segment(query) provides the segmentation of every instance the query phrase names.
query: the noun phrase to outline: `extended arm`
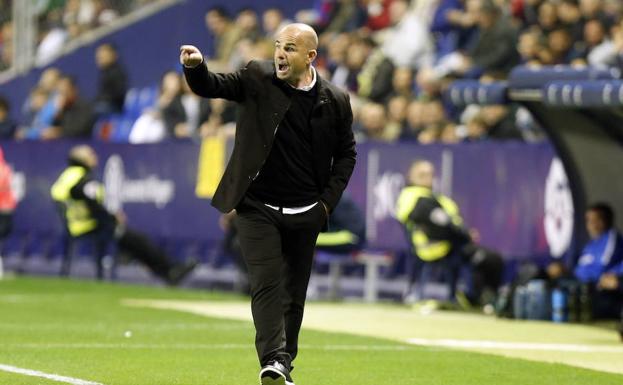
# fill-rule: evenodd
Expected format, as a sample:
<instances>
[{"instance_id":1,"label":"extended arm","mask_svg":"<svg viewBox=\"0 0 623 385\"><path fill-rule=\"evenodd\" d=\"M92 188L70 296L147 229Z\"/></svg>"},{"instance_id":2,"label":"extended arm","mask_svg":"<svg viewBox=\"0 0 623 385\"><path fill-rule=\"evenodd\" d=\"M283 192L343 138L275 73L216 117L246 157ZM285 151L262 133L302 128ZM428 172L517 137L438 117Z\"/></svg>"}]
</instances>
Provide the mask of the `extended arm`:
<instances>
[{"instance_id":1,"label":"extended arm","mask_svg":"<svg viewBox=\"0 0 623 385\"><path fill-rule=\"evenodd\" d=\"M210 98L221 98L238 102L244 100L244 92L241 79L246 69L245 68L233 73L222 74L209 71L201 52L195 47L191 45L183 45L180 49L180 63L184 65L184 72L188 84L194 93L203 97Z\"/></svg>"}]
</instances>

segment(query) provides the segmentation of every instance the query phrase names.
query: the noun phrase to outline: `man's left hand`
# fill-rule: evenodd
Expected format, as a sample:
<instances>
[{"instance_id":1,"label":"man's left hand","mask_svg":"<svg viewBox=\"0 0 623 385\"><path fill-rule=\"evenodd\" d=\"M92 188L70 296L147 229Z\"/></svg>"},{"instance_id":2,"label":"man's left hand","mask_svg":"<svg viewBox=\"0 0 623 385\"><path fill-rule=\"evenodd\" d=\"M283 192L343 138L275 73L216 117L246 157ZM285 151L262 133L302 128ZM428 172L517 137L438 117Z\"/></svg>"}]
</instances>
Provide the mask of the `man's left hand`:
<instances>
[{"instance_id":1,"label":"man's left hand","mask_svg":"<svg viewBox=\"0 0 623 385\"><path fill-rule=\"evenodd\" d=\"M604 290L615 290L619 288L619 282L618 278L615 274L609 273L605 273L607 274L602 275L600 279L598 284L598 288Z\"/></svg>"}]
</instances>

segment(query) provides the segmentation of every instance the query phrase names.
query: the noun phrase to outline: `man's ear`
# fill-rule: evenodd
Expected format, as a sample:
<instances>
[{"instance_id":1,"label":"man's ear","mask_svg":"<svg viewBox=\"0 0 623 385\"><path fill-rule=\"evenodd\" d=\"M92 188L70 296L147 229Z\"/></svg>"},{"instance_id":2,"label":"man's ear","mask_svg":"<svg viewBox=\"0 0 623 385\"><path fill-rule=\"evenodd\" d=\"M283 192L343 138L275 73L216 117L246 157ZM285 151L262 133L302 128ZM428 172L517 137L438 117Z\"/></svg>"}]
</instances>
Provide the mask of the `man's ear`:
<instances>
[{"instance_id":1,"label":"man's ear","mask_svg":"<svg viewBox=\"0 0 623 385\"><path fill-rule=\"evenodd\" d=\"M313 49L315 50L309 50L308 53L308 60L310 64L314 61L317 56L317 50Z\"/></svg>"}]
</instances>

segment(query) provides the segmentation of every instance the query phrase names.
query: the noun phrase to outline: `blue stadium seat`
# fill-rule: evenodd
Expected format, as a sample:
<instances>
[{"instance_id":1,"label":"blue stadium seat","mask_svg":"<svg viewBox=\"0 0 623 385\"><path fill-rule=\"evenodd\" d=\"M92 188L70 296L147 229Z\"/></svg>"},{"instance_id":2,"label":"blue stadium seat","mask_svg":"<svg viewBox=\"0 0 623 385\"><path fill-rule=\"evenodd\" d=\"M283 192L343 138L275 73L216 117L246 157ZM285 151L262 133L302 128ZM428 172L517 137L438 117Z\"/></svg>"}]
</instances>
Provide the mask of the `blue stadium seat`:
<instances>
[{"instance_id":1,"label":"blue stadium seat","mask_svg":"<svg viewBox=\"0 0 623 385\"><path fill-rule=\"evenodd\" d=\"M135 119L123 115L116 120L113 125L114 127L109 141L116 142L125 143L129 141L130 133L134 123Z\"/></svg>"},{"instance_id":2,"label":"blue stadium seat","mask_svg":"<svg viewBox=\"0 0 623 385\"><path fill-rule=\"evenodd\" d=\"M133 111L138 111L139 89L135 88L130 88L126 93L124 103L124 114L130 115Z\"/></svg>"},{"instance_id":3,"label":"blue stadium seat","mask_svg":"<svg viewBox=\"0 0 623 385\"><path fill-rule=\"evenodd\" d=\"M138 101L139 115L147 108L151 108L156 106L158 98L158 88L154 86L146 87L141 89L138 97Z\"/></svg>"}]
</instances>

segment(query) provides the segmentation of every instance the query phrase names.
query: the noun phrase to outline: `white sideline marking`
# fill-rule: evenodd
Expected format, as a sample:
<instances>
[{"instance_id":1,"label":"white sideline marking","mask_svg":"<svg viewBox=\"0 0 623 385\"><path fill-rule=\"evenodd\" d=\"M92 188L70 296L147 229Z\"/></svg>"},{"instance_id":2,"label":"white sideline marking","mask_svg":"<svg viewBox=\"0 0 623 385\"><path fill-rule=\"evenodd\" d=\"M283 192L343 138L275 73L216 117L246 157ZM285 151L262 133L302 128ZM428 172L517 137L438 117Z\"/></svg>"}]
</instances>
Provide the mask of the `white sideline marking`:
<instances>
[{"instance_id":1,"label":"white sideline marking","mask_svg":"<svg viewBox=\"0 0 623 385\"><path fill-rule=\"evenodd\" d=\"M623 353L623 347L586 345L572 344L540 343L506 342L479 340L466 340L444 339L435 340L431 339L412 338L405 341L408 343L416 345L452 348L487 349L500 350L525 350L575 352L592 353Z\"/></svg>"},{"instance_id":2,"label":"white sideline marking","mask_svg":"<svg viewBox=\"0 0 623 385\"><path fill-rule=\"evenodd\" d=\"M574 352L593 353L623 353L623 347L613 346L604 346L569 344L509 342L476 340L430 339L412 338L404 341L409 344L421 346L432 347L507 350L525 350ZM199 344L195 343L185 344L158 344L130 343L126 344L116 343L23 343L19 344L0 344L0 346L11 348L34 349L185 349L244 350L253 348L253 344ZM400 345L360 345L356 344L332 345L311 345L301 344L300 347L304 349L327 351L345 351L349 350L358 351L399 351L410 350L410 346Z\"/></svg>"},{"instance_id":3,"label":"white sideline marking","mask_svg":"<svg viewBox=\"0 0 623 385\"><path fill-rule=\"evenodd\" d=\"M27 369L6 365L0 363L0 370L13 373L21 374L29 376L45 378L53 381L62 382L74 385L103 385L103 384L95 382L88 381L75 378L46 373L34 370Z\"/></svg>"},{"instance_id":4,"label":"white sideline marking","mask_svg":"<svg viewBox=\"0 0 623 385\"><path fill-rule=\"evenodd\" d=\"M23 349L185 349L230 350L253 350L255 346L251 343L239 344L145 344L141 343L137 344L103 343L24 343L20 344L0 344L0 347ZM333 351L346 351L350 350L357 351L402 351L415 349L407 345L359 345L355 344L333 345L311 345L301 344L299 348L310 350Z\"/></svg>"}]
</instances>

